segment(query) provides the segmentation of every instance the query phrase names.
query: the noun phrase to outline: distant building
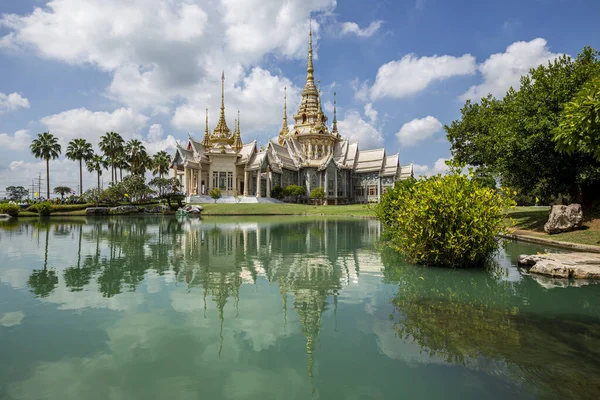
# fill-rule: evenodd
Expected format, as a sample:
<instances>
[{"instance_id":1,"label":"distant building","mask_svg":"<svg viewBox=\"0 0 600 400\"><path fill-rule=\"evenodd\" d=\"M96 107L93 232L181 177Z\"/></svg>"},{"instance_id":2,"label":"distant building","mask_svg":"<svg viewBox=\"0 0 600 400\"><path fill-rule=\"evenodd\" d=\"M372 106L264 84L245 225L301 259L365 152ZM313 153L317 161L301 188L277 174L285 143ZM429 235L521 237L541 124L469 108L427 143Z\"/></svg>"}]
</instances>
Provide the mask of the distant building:
<instances>
[{"instance_id":1,"label":"distant building","mask_svg":"<svg viewBox=\"0 0 600 400\"><path fill-rule=\"evenodd\" d=\"M219 121L211 134L208 128L208 113L207 109L205 134L200 142L190 136L185 148L178 145L172 164L173 173L182 183L184 192L189 196L207 195L212 188L219 187L224 196L240 195L262 197L270 197L273 187L285 187L292 184L304 186L307 196L315 187L322 187L326 195L326 204L377 202L385 189L392 186L397 181L413 176L413 165L401 167L398 153L388 156L384 148L372 150L360 151L357 143L348 143L338 131L335 101L331 132L326 124L328 119L322 109L320 94L314 82L312 31L309 40L307 77L299 108L293 117L295 122L292 130L288 128L286 100L284 95L283 123L276 142L271 140L264 149L259 150L255 141L243 145L241 138L239 112L232 134L225 120L224 91L224 73L222 77L222 98Z\"/></svg>"}]
</instances>

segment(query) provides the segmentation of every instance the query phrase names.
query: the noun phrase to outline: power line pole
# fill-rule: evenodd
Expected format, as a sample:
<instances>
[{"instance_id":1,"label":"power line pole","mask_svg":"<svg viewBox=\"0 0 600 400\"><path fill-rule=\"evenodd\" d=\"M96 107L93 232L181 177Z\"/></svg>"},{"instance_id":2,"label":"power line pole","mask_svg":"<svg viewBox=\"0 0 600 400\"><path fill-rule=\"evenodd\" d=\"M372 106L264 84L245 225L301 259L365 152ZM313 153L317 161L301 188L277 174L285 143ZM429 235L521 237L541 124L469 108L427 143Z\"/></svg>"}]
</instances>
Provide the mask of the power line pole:
<instances>
[{"instance_id":1,"label":"power line pole","mask_svg":"<svg viewBox=\"0 0 600 400\"><path fill-rule=\"evenodd\" d=\"M38 198L41 197L41 172L39 173L38 182Z\"/></svg>"},{"instance_id":2,"label":"power line pole","mask_svg":"<svg viewBox=\"0 0 600 400\"><path fill-rule=\"evenodd\" d=\"M35 198L34 194L35 196L35 181L36 180L32 179L31 190L30 195L31 199L34 199Z\"/></svg>"}]
</instances>

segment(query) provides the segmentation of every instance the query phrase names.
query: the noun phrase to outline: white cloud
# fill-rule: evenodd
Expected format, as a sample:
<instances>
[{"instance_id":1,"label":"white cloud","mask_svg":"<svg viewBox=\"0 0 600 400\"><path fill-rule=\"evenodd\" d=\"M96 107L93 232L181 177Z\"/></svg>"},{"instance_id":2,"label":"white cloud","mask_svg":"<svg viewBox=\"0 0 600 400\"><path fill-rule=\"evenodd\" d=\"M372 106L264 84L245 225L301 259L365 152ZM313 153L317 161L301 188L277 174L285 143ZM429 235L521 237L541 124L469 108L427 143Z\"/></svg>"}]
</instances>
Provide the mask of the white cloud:
<instances>
[{"instance_id":1,"label":"white cloud","mask_svg":"<svg viewBox=\"0 0 600 400\"><path fill-rule=\"evenodd\" d=\"M4 47L18 47L35 51L39 56L73 64L91 65L112 74L113 79L107 90L107 95L128 107L138 109L152 108L154 112L167 113L175 103L197 108L198 90L219 88L218 76L224 67L228 76L235 76L240 82L254 71L254 67L267 55L284 58L306 58L307 35L311 18L326 15L337 5L335 0L223 0L218 4L211 0L132 0L125 2L118 0L51 0L42 8L37 8L29 15L4 14L0 19L0 24L10 31L0 39ZM319 21L312 20L315 53L318 48ZM255 93L254 104L262 101L260 93Z\"/></svg>"},{"instance_id":2,"label":"white cloud","mask_svg":"<svg viewBox=\"0 0 600 400\"><path fill-rule=\"evenodd\" d=\"M28 130L23 129L17 131L12 135L5 133L0 133L0 148L4 149L13 150L27 150L32 140L32 136L30 135Z\"/></svg>"},{"instance_id":3,"label":"white cloud","mask_svg":"<svg viewBox=\"0 0 600 400\"><path fill-rule=\"evenodd\" d=\"M432 166L428 165L423 165L415 164L413 165L415 177L424 176L429 176L439 174L444 174L449 171L449 167L445 163L450 159L443 158L439 158Z\"/></svg>"},{"instance_id":4,"label":"white cloud","mask_svg":"<svg viewBox=\"0 0 600 400\"><path fill-rule=\"evenodd\" d=\"M396 135L401 145L406 147L415 145L420 142L429 138L441 130L443 126L437 118L430 116L420 119L415 119L403 125Z\"/></svg>"},{"instance_id":5,"label":"white cloud","mask_svg":"<svg viewBox=\"0 0 600 400\"><path fill-rule=\"evenodd\" d=\"M378 115L378 112L373 108L372 103L368 103L365 105L364 112L368 119L369 117L369 122L372 124L376 123Z\"/></svg>"},{"instance_id":6,"label":"white cloud","mask_svg":"<svg viewBox=\"0 0 600 400\"><path fill-rule=\"evenodd\" d=\"M360 113L355 110L349 110L345 115L343 120L338 121L338 127L340 134L351 142L359 142L360 148L365 150L377 147L383 145L383 137L380 131L366 121L362 119Z\"/></svg>"},{"instance_id":7,"label":"white cloud","mask_svg":"<svg viewBox=\"0 0 600 400\"><path fill-rule=\"evenodd\" d=\"M46 166L45 161L33 160L35 161L18 160L10 162L7 168L0 171L0 182L11 182L15 185L27 186L30 185L33 178L37 178L41 172L42 184L41 196L46 196ZM75 190L79 187L79 169L77 163L65 158L61 158L56 160L51 160L49 164L50 174L50 192L54 187L61 186L68 186ZM96 179L96 174L88 174L84 169L83 178L84 189L95 185ZM63 146L63 154L65 149Z\"/></svg>"},{"instance_id":8,"label":"white cloud","mask_svg":"<svg viewBox=\"0 0 600 400\"><path fill-rule=\"evenodd\" d=\"M538 38L527 42L516 42L507 47L505 52L493 54L477 68L483 77L483 83L470 87L468 91L461 96L462 100L470 99L477 100L490 94L501 98L511 86L517 90L520 85L519 80L521 76L526 75L530 69L562 56L562 54L553 53L548 49L546 39Z\"/></svg>"},{"instance_id":9,"label":"white cloud","mask_svg":"<svg viewBox=\"0 0 600 400\"><path fill-rule=\"evenodd\" d=\"M109 131L114 131L119 133L126 140L133 138L140 138L139 131L145 127L148 120L148 117L129 108L120 108L112 112L95 112L82 108L68 110L57 114L44 117L39 121L53 134L60 138L63 144L74 138L84 138L91 142L96 147L102 135Z\"/></svg>"},{"instance_id":10,"label":"white cloud","mask_svg":"<svg viewBox=\"0 0 600 400\"><path fill-rule=\"evenodd\" d=\"M355 99L359 101L367 101L367 100L369 96L369 88L367 82L360 82L359 78L357 77L351 81L351 87L353 90Z\"/></svg>"},{"instance_id":11,"label":"white cloud","mask_svg":"<svg viewBox=\"0 0 600 400\"><path fill-rule=\"evenodd\" d=\"M149 128L147 136L148 141L157 141L162 139L164 132L162 125L158 124L152 124Z\"/></svg>"},{"instance_id":12,"label":"white cloud","mask_svg":"<svg viewBox=\"0 0 600 400\"><path fill-rule=\"evenodd\" d=\"M323 107L325 111L325 112L329 113L333 113L334 107L334 106L333 102L329 101L325 101L327 102L323 103Z\"/></svg>"},{"instance_id":13,"label":"white cloud","mask_svg":"<svg viewBox=\"0 0 600 400\"><path fill-rule=\"evenodd\" d=\"M386 97L401 98L415 94L425 89L434 82L457 76L475 74L476 68L475 57L469 54L458 57L445 55L419 58L412 54L408 54L400 60L390 62L381 66L377 73L376 80L370 91L370 95L373 100L381 99Z\"/></svg>"},{"instance_id":14,"label":"white cloud","mask_svg":"<svg viewBox=\"0 0 600 400\"><path fill-rule=\"evenodd\" d=\"M21 324L22 320L24 319L25 315L22 311L15 311L17 312L12 312L4 313L6 314L0 316L0 326L9 327Z\"/></svg>"},{"instance_id":15,"label":"white cloud","mask_svg":"<svg viewBox=\"0 0 600 400\"><path fill-rule=\"evenodd\" d=\"M370 23L368 27L361 29L357 23L353 22L344 22L340 25L342 26L341 33L342 35L346 35L353 34L360 37L369 37L376 33L382 25L383 21L377 20Z\"/></svg>"},{"instance_id":16,"label":"white cloud","mask_svg":"<svg viewBox=\"0 0 600 400\"><path fill-rule=\"evenodd\" d=\"M15 110L19 108L29 108L30 104L27 98L25 98L20 94L15 92L7 95L7 94L0 92L0 112L6 111L10 111Z\"/></svg>"}]
</instances>

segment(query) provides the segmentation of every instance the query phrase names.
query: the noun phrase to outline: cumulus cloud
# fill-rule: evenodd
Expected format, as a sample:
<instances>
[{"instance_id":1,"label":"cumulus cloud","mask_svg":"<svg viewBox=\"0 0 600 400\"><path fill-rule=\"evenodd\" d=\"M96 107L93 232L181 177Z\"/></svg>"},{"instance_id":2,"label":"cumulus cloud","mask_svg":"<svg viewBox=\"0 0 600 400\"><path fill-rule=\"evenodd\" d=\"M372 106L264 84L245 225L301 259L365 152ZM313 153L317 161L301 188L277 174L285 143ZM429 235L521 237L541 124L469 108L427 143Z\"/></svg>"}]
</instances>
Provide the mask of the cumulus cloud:
<instances>
[{"instance_id":1,"label":"cumulus cloud","mask_svg":"<svg viewBox=\"0 0 600 400\"><path fill-rule=\"evenodd\" d=\"M383 145L383 137L380 131L363 119L358 111L354 110L349 110L345 115L343 120L338 121L338 127L340 134L351 142L360 142L360 148L365 150Z\"/></svg>"},{"instance_id":2,"label":"cumulus cloud","mask_svg":"<svg viewBox=\"0 0 600 400\"><path fill-rule=\"evenodd\" d=\"M0 148L4 149L13 150L26 150L29 146L31 142L32 138L28 130L23 129L15 132L14 134L0 133Z\"/></svg>"},{"instance_id":3,"label":"cumulus cloud","mask_svg":"<svg viewBox=\"0 0 600 400\"><path fill-rule=\"evenodd\" d=\"M546 39L538 38L527 42L516 42L507 47L505 52L493 54L486 60L478 66L478 70L482 74L483 80L481 84L470 87L468 91L461 96L462 100L472 99L477 100L490 94L501 98L511 86L517 90L520 86L519 81L520 77L527 74L530 69L553 60L563 55L561 54L553 53L548 49Z\"/></svg>"},{"instance_id":4,"label":"cumulus cloud","mask_svg":"<svg viewBox=\"0 0 600 400\"><path fill-rule=\"evenodd\" d=\"M413 146L429 138L441 130L443 125L441 123L436 117L429 116L419 119L415 119L403 125L396 135L401 145L406 146Z\"/></svg>"},{"instance_id":5,"label":"cumulus cloud","mask_svg":"<svg viewBox=\"0 0 600 400\"><path fill-rule=\"evenodd\" d=\"M0 92L0 112L6 111L10 111L15 110L21 108L29 108L30 104L27 98L24 97L20 94L15 92L7 95L7 94Z\"/></svg>"},{"instance_id":6,"label":"cumulus cloud","mask_svg":"<svg viewBox=\"0 0 600 400\"><path fill-rule=\"evenodd\" d=\"M101 136L109 131L114 131L119 133L126 140L133 138L140 138L140 130L145 127L149 118L145 115L138 112L130 108L119 108L112 112L106 112L102 111L98 112L91 111L85 108L79 108L70 110L44 117L40 121L49 131L61 139L63 143L75 138L84 138L91 142L96 147Z\"/></svg>"},{"instance_id":7,"label":"cumulus cloud","mask_svg":"<svg viewBox=\"0 0 600 400\"><path fill-rule=\"evenodd\" d=\"M0 315L0 326L8 327L15 326L21 324L22 320L24 319L25 315L22 311L18 311L14 312L9 312L2 315Z\"/></svg>"},{"instance_id":8,"label":"cumulus cloud","mask_svg":"<svg viewBox=\"0 0 600 400\"><path fill-rule=\"evenodd\" d=\"M112 74L112 81L105 94L129 108L141 109L152 108L154 112L168 113L175 104L188 104L195 109L199 91L219 88L218 78L222 69L240 83L253 72L253 68L267 55L284 58L302 58L306 57L307 35L311 18L326 14L336 6L336 0L223 0L216 6L212 0L133 0L125 2L118 0L51 0L42 8L36 8L28 15L5 14L0 18L0 25L10 31L0 39L5 47L10 46L31 49L40 56L72 64L89 65ZM319 21L312 20L316 52L318 48ZM259 104L263 99L257 93L254 102ZM262 104L263 109L274 104ZM237 99L242 102L248 99Z\"/></svg>"},{"instance_id":9,"label":"cumulus cloud","mask_svg":"<svg viewBox=\"0 0 600 400\"><path fill-rule=\"evenodd\" d=\"M373 108L372 103L367 103L364 108L364 112L367 117L368 119L369 117L369 122L372 124L376 123L378 115L378 112Z\"/></svg>"},{"instance_id":10,"label":"cumulus cloud","mask_svg":"<svg viewBox=\"0 0 600 400\"><path fill-rule=\"evenodd\" d=\"M413 165L414 171L415 176L429 176L439 174L444 174L449 171L449 167L445 163L450 159L444 158L440 158L432 165L423 165L415 164Z\"/></svg>"},{"instance_id":11,"label":"cumulus cloud","mask_svg":"<svg viewBox=\"0 0 600 400\"><path fill-rule=\"evenodd\" d=\"M476 72L476 66L475 57L469 54L459 57L447 56L417 57L413 54L408 54L401 59L384 64L378 70L375 83L370 89L370 96L372 100L376 100L388 97L393 98L403 98L417 93L425 89L434 82L444 80L455 76L470 75Z\"/></svg>"},{"instance_id":12,"label":"cumulus cloud","mask_svg":"<svg viewBox=\"0 0 600 400\"><path fill-rule=\"evenodd\" d=\"M360 82L359 78L356 78L351 81L351 87L354 92L354 96L356 100L361 101L367 101L367 100L369 96L369 88L367 82Z\"/></svg>"},{"instance_id":13,"label":"cumulus cloud","mask_svg":"<svg viewBox=\"0 0 600 400\"><path fill-rule=\"evenodd\" d=\"M358 24L354 22L343 22L341 25L341 35L348 35L352 34L361 37L369 37L376 33L382 25L383 21L377 20L370 23L368 27L364 28L360 28Z\"/></svg>"}]
</instances>

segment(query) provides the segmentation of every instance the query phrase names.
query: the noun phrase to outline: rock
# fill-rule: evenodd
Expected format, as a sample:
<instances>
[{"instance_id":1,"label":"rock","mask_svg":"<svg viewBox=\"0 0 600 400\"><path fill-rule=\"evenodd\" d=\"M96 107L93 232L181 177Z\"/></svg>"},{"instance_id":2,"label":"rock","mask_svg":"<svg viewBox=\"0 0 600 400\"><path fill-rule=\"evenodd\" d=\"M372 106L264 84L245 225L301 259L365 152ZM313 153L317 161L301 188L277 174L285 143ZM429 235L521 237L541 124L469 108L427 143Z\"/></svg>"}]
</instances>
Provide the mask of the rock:
<instances>
[{"instance_id":1,"label":"rock","mask_svg":"<svg viewBox=\"0 0 600 400\"><path fill-rule=\"evenodd\" d=\"M0 214L0 219L11 219L12 217L11 215L7 214Z\"/></svg>"},{"instance_id":2,"label":"rock","mask_svg":"<svg viewBox=\"0 0 600 400\"><path fill-rule=\"evenodd\" d=\"M539 274L559 278L568 279L572 278L577 279L600 279L600 254L592 253L557 253L553 254L520 255L517 262L521 265L530 267L529 272L533 274Z\"/></svg>"},{"instance_id":3,"label":"rock","mask_svg":"<svg viewBox=\"0 0 600 400\"><path fill-rule=\"evenodd\" d=\"M584 279L571 280L562 278L557 278L541 275L535 274L530 275L538 284L547 289L559 288L574 287L581 287L596 283L597 281L590 280Z\"/></svg>"},{"instance_id":4,"label":"rock","mask_svg":"<svg viewBox=\"0 0 600 400\"><path fill-rule=\"evenodd\" d=\"M551 213L547 222L544 226L545 233L553 234L572 231L581 228L583 221L583 215L580 204L570 204L569 206L557 205L552 206Z\"/></svg>"},{"instance_id":5,"label":"rock","mask_svg":"<svg viewBox=\"0 0 600 400\"><path fill-rule=\"evenodd\" d=\"M114 207L110 208L110 214L113 215L125 215L134 214L140 212L140 207L135 206L131 205L124 205L122 206Z\"/></svg>"},{"instance_id":6,"label":"rock","mask_svg":"<svg viewBox=\"0 0 600 400\"><path fill-rule=\"evenodd\" d=\"M162 214L170 209L167 206L163 205L156 205L158 206L149 207L145 207L143 211L144 213L157 214Z\"/></svg>"},{"instance_id":7,"label":"rock","mask_svg":"<svg viewBox=\"0 0 600 400\"><path fill-rule=\"evenodd\" d=\"M90 208L86 208L86 215L108 215L109 213L109 208L107 207L88 207Z\"/></svg>"},{"instance_id":8,"label":"rock","mask_svg":"<svg viewBox=\"0 0 600 400\"><path fill-rule=\"evenodd\" d=\"M195 214L199 215L202 211L204 209L200 206L192 205L187 205L182 209L185 211L189 214Z\"/></svg>"}]
</instances>

